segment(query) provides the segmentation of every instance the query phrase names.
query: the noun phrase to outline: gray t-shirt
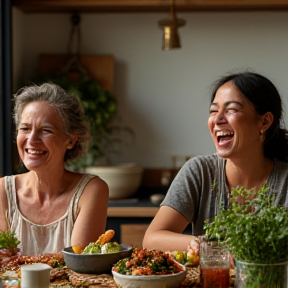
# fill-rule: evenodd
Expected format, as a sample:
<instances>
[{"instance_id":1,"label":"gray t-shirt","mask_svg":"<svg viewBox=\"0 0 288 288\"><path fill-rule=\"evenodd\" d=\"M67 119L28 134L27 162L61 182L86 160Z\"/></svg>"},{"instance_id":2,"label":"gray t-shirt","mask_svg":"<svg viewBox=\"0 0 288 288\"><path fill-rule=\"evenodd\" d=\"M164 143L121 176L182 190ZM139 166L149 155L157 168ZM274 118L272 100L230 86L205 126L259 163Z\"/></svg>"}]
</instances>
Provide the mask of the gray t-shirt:
<instances>
[{"instance_id":1,"label":"gray t-shirt","mask_svg":"<svg viewBox=\"0 0 288 288\"><path fill-rule=\"evenodd\" d=\"M174 179L170 187L164 200L160 206L167 206L171 207L180 213L192 224L193 234L198 235L204 234L203 225L205 220L211 219L218 213L219 209L227 207L229 191L227 184L225 172L225 166L226 160L220 157L216 154L205 156L199 156L192 158L185 163ZM269 188L269 194L275 194L275 204L280 204L288 207L288 163L282 162L275 160L275 164L266 183Z\"/></svg>"}]
</instances>

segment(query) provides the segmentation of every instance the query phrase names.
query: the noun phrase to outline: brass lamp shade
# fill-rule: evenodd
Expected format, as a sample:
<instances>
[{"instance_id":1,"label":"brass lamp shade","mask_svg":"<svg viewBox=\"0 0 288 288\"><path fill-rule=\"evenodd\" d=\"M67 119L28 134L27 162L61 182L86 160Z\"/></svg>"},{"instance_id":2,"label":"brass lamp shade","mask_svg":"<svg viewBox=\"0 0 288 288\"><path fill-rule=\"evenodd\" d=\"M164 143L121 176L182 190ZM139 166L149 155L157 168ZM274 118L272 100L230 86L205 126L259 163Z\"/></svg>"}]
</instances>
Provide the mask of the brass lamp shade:
<instances>
[{"instance_id":1,"label":"brass lamp shade","mask_svg":"<svg viewBox=\"0 0 288 288\"><path fill-rule=\"evenodd\" d=\"M171 18L169 19L164 19L159 21L158 24L163 30L164 31L162 49L164 50L168 50L177 48L181 48L180 38L178 34L178 28L184 26L186 23L186 21L182 19L177 19L175 12L174 5L171 5L171 13L170 11Z\"/></svg>"},{"instance_id":2,"label":"brass lamp shade","mask_svg":"<svg viewBox=\"0 0 288 288\"><path fill-rule=\"evenodd\" d=\"M176 25L176 23L171 23L170 25L162 26L162 24L163 20L161 21L159 21L159 26L161 26L162 27L164 31L163 36L163 40L162 49L164 50L168 50L177 48L181 48L180 38L178 32L177 28L178 30L179 25ZM183 19L184 23L182 26L186 23L185 22Z\"/></svg>"}]
</instances>

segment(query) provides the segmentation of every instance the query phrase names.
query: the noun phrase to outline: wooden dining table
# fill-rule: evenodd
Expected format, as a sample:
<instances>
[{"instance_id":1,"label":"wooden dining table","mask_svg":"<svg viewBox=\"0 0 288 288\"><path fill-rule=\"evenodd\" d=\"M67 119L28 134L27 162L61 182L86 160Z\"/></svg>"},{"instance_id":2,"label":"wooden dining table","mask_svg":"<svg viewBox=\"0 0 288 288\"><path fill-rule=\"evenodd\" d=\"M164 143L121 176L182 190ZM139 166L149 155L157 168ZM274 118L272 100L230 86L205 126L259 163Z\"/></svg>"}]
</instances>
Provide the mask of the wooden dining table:
<instances>
[{"instance_id":1,"label":"wooden dining table","mask_svg":"<svg viewBox=\"0 0 288 288\"><path fill-rule=\"evenodd\" d=\"M69 269L68 268L66 272L68 276L67 280L52 282L51 281L50 288L110 288L118 288L116 284L113 279L113 277L110 273L98 275L94 274L83 274L75 272ZM199 265L195 267L186 267L187 272L186 277L182 283L176 288L201 288L200 277L200 270ZM235 270L231 269L230 272L230 287L234 287Z\"/></svg>"}]
</instances>

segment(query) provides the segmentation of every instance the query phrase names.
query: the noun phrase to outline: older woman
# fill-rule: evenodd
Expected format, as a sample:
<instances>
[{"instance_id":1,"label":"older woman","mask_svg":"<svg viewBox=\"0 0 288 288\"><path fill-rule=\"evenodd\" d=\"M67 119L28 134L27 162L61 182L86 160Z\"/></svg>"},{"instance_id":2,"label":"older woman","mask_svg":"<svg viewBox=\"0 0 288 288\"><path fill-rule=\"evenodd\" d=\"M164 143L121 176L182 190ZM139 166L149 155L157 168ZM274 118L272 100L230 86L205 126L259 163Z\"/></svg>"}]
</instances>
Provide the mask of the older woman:
<instances>
[{"instance_id":1,"label":"older woman","mask_svg":"<svg viewBox=\"0 0 288 288\"><path fill-rule=\"evenodd\" d=\"M17 132L17 148L22 161L29 172L1 178L0 183L0 231L13 230L21 243L21 254L26 255L36 255L61 251L64 247L72 245L79 245L83 247L96 240L105 230L109 192L107 184L99 178L91 175L71 172L65 169L65 163L76 159L84 153L90 141L89 129L85 121L81 105L76 96L67 93L57 85L46 83L40 86L32 86L21 89L15 96L14 118Z\"/></svg>"},{"instance_id":2,"label":"older woman","mask_svg":"<svg viewBox=\"0 0 288 288\"><path fill-rule=\"evenodd\" d=\"M288 141L287 132L282 126L282 107L280 95L274 85L265 77L256 73L246 72L226 76L216 82L212 93L210 107L210 115L208 119L208 125L217 153L213 155L195 157L187 161L175 178L157 214L147 230L143 242L144 247L164 250L186 250L189 243L197 250L197 237L182 234L188 223L192 223L193 235L200 235L204 233L203 228L204 220L212 218L221 209L227 207L231 189L238 186L243 186L247 189L254 189L256 193L265 184L270 188L270 192L276 195L276 203L288 206Z\"/></svg>"}]
</instances>

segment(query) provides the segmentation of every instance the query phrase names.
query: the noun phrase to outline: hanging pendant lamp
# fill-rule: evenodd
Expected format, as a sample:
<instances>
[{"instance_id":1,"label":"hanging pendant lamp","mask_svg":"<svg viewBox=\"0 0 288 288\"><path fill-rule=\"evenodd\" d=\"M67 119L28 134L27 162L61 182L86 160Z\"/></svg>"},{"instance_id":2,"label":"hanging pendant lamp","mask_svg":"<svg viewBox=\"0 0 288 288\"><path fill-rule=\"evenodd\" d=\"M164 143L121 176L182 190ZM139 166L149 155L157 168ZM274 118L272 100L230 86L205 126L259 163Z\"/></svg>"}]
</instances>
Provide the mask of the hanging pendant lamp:
<instances>
[{"instance_id":1,"label":"hanging pendant lamp","mask_svg":"<svg viewBox=\"0 0 288 288\"><path fill-rule=\"evenodd\" d=\"M178 28L184 26L186 23L186 21L182 19L179 19L176 17L174 0L171 1L170 15L170 19L163 19L158 22L158 25L162 28L164 33L163 36L163 40L162 49L164 50L168 50L177 48L181 48L180 38L178 34Z\"/></svg>"}]
</instances>

